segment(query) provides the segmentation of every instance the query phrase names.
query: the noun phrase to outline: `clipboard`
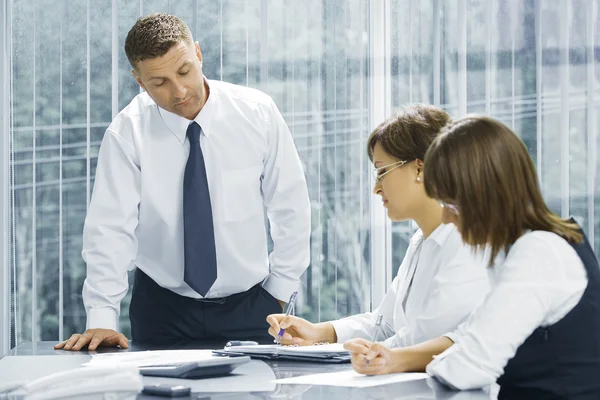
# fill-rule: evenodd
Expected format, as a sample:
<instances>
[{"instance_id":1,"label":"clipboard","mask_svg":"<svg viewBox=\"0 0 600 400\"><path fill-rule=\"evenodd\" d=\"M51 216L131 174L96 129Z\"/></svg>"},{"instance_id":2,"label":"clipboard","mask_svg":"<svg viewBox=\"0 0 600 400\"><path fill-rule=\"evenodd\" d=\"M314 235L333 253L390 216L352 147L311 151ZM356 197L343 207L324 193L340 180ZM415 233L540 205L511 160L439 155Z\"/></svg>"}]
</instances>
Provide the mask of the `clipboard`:
<instances>
[{"instance_id":1,"label":"clipboard","mask_svg":"<svg viewBox=\"0 0 600 400\"><path fill-rule=\"evenodd\" d=\"M251 358L267 360L280 360L299 361L323 363L349 363L351 360L351 353L343 348L343 344L322 344L310 346L261 345L241 346L234 346L226 347L222 350L214 350L213 353L218 355L237 356L250 356Z\"/></svg>"}]
</instances>

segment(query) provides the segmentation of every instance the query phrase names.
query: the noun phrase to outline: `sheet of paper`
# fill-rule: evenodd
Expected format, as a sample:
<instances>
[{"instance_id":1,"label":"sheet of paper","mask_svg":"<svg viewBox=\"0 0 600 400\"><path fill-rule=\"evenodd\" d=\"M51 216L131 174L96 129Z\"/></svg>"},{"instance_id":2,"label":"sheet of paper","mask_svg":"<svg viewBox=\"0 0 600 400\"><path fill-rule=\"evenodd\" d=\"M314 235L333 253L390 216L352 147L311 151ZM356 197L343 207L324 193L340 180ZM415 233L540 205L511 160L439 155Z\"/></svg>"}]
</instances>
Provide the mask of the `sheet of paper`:
<instances>
[{"instance_id":1,"label":"sheet of paper","mask_svg":"<svg viewBox=\"0 0 600 400\"><path fill-rule=\"evenodd\" d=\"M351 369L344 371L309 375L280 379L273 381L279 384L321 385L330 386L337 386L362 388L424 379L429 376L425 373L403 373L384 375L378 375L370 376L359 374Z\"/></svg>"},{"instance_id":2,"label":"sheet of paper","mask_svg":"<svg viewBox=\"0 0 600 400\"><path fill-rule=\"evenodd\" d=\"M297 347L289 346L282 346L279 352L284 352L287 354L300 354L307 353L316 354L343 353L350 353L343 348L343 344L339 343L335 343L333 344L320 345L306 346L295 346Z\"/></svg>"},{"instance_id":3,"label":"sheet of paper","mask_svg":"<svg viewBox=\"0 0 600 400\"><path fill-rule=\"evenodd\" d=\"M148 351L98 354L92 356L92 359L88 362L81 365L86 366L136 366L138 367L152 365L158 365L198 361L209 359L213 358L212 350L160 350L156 351Z\"/></svg>"}]
</instances>

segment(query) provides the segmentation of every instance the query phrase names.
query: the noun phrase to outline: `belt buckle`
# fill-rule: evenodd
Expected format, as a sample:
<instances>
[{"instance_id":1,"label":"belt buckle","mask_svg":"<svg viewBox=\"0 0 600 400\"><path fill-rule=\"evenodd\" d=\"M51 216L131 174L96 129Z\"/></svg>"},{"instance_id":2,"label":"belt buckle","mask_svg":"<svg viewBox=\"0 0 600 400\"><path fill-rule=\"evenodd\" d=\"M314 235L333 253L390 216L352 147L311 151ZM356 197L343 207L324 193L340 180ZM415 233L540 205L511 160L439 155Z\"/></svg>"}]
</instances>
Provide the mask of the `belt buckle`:
<instances>
[{"instance_id":1,"label":"belt buckle","mask_svg":"<svg viewBox=\"0 0 600 400\"><path fill-rule=\"evenodd\" d=\"M218 304L224 304L226 301L226 297L220 297L218 298L199 298L195 300L199 302Z\"/></svg>"}]
</instances>

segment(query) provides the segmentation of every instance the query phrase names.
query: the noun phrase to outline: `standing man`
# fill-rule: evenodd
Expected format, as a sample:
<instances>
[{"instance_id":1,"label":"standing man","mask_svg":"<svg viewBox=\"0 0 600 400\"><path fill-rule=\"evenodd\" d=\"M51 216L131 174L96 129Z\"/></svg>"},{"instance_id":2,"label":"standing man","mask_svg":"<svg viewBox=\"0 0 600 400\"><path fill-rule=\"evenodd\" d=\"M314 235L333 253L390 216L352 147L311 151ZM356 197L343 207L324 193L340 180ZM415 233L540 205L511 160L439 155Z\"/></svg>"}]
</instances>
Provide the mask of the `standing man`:
<instances>
[{"instance_id":1,"label":"standing man","mask_svg":"<svg viewBox=\"0 0 600 400\"><path fill-rule=\"evenodd\" d=\"M272 99L258 90L205 79L202 70L202 52L184 22L175 16L161 13L139 18L127 35L125 49L135 79L145 91L137 96L116 117L107 130L100 149L93 194L84 226L82 255L87 265L87 275L83 289L83 299L87 314L87 329L54 347L77 351L87 344L90 351L100 346L128 346L128 339L117 330L120 302L128 290L127 271L137 267L130 308L132 336L136 342L167 344L175 341L243 339L268 340L266 315L281 312L284 303L299 284L299 277L309 264L310 207L304 173L288 128ZM268 255L265 223L265 208L275 249Z\"/></svg>"}]
</instances>

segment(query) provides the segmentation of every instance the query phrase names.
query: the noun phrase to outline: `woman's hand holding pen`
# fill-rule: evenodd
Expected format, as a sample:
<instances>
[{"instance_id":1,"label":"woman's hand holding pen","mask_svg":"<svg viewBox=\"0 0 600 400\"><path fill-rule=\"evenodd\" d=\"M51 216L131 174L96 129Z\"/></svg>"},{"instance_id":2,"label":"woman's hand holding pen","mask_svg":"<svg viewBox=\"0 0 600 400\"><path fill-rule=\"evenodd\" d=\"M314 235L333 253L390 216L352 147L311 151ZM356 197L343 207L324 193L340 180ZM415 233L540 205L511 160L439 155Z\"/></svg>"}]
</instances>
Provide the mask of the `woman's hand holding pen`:
<instances>
[{"instance_id":1,"label":"woman's hand holding pen","mask_svg":"<svg viewBox=\"0 0 600 400\"><path fill-rule=\"evenodd\" d=\"M367 375L376 375L400 372L400 363L397 362L400 354L394 350L387 347L379 343L373 342L361 338L347 341L344 345L345 349L351 352L352 356L351 358L352 366L356 372Z\"/></svg>"},{"instance_id":2,"label":"woman's hand holding pen","mask_svg":"<svg viewBox=\"0 0 600 400\"><path fill-rule=\"evenodd\" d=\"M281 344L288 345L311 345L315 343L324 342L335 343L337 338L333 326L329 323L324 323L314 324L304 319L292 315L280 314L272 314L267 317L267 321L270 326L268 332L276 340L281 329L284 329L285 331L281 339Z\"/></svg>"}]
</instances>

